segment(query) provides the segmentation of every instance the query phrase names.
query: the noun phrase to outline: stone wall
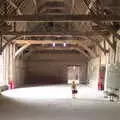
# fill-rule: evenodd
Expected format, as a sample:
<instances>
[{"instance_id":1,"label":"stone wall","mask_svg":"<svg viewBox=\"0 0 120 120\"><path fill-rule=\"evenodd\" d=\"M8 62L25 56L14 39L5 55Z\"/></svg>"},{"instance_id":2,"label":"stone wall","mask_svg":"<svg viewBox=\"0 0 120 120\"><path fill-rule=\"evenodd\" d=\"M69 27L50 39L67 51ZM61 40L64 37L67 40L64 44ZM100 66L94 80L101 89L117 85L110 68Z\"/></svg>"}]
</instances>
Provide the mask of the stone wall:
<instances>
[{"instance_id":1,"label":"stone wall","mask_svg":"<svg viewBox=\"0 0 120 120\"><path fill-rule=\"evenodd\" d=\"M88 78L87 79L89 83L90 87L95 88L95 89L98 88L99 72L100 66L100 58L94 58L96 59L91 59L88 63Z\"/></svg>"},{"instance_id":2,"label":"stone wall","mask_svg":"<svg viewBox=\"0 0 120 120\"><path fill-rule=\"evenodd\" d=\"M0 55L0 86L4 86L6 84L4 80L4 77L3 66L4 68L3 63L3 55Z\"/></svg>"},{"instance_id":3,"label":"stone wall","mask_svg":"<svg viewBox=\"0 0 120 120\"><path fill-rule=\"evenodd\" d=\"M87 62L83 56L80 56L80 54L72 53L42 53L34 54L34 53L25 58L26 69L26 73L25 82L27 84L52 84L63 83L67 83L67 66L72 65L79 65L83 67L82 72L83 73L81 77L81 81L86 83L86 64Z\"/></svg>"},{"instance_id":4,"label":"stone wall","mask_svg":"<svg viewBox=\"0 0 120 120\"><path fill-rule=\"evenodd\" d=\"M120 86L120 63L115 63L117 64L113 64L109 65L107 75L107 86L106 84L107 89L113 89L118 88L119 90Z\"/></svg>"},{"instance_id":5,"label":"stone wall","mask_svg":"<svg viewBox=\"0 0 120 120\"><path fill-rule=\"evenodd\" d=\"M24 61L21 59L16 59L15 62L14 76L14 79L15 87L19 87L24 85L25 73L26 68L25 67Z\"/></svg>"},{"instance_id":6,"label":"stone wall","mask_svg":"<svg viewBox=\"0 0 120 120\"><path fill-rule=\"evenodd\" d=\"M107 90L113 88L120 88L120 41L119 40L117 41L116 54L115 53L111 48L109 54L107 54L107 61L106 68L105 83L105 90Z\"/></svg>"}]
</instances>

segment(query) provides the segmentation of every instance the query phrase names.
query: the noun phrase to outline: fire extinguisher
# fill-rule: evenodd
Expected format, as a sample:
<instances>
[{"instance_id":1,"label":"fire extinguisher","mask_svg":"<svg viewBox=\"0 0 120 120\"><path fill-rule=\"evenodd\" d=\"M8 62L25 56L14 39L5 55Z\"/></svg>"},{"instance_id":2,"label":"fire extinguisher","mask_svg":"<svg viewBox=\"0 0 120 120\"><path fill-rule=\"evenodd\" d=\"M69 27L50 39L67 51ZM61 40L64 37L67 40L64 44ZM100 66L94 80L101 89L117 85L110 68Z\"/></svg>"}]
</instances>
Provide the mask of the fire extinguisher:
<instances>
[{"instance_id":1,"label":"fire extinguisher","mask_svg":"<svg viewBox=\"0 0 120 120\"><path fill-rule=\"evenodd\" d=\"M14 83L11 79L9 82L9 89L14 89Z\"/></svg>"},{"instance_id":2,"label":"fire extinguisher","mask_svg":"<svg viewBox=\"0 0 120 120\"><path fill-rule=\"evenodd\" d=\"M99 80L98 85L98 90L102 90L102 84Z\"/></svg>"}]
</instances>

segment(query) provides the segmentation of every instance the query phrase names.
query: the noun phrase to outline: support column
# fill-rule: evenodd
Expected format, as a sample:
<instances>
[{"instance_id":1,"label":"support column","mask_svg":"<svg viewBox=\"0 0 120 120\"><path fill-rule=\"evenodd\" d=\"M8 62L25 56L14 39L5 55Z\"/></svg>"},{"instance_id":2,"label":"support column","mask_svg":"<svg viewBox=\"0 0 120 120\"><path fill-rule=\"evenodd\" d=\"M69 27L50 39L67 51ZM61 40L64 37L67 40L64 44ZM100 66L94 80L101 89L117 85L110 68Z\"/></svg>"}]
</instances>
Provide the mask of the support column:
<instances>
[{"instance_id":1,"label":"support column","mask_svg":"<svg viewBox=\"0 0 120 120\"><path fill-rule=\"evenodd\" d=\"M108 73L108 69L109 65L108 67L109 63L108 65L109 58L109 54L106 54L106 65L105 76L104 87L104 91L107 91L107 85Z\"/></svg>"},{"instance_id":2,"label":"support column","mask_svg":"<svg viewBox=\"0 0 120 120\"><path fill-rule=\"evenodd\" d=\"M7 85L9 81L8 76L8 75L9 71L8 73L9 69L8 65L9 63L8 62L9 52L8 54L9 49L8 51L8 45L5 50L5 54L3 55L5 55L4 64L5 76L5 81Z\"/></svg>"},{"instance_id":3,"label":"support column","mask_svg":"<svg viewBox=\"0 0 120 120\"><path fill-rule=\"evenodd\" d=\"M9 60L10 64L9 73L10 81L13 81L13 61L12 48L12 43L10 46L10 52L9 50L10 54L9 52L10 56L10 62Z\"/></svg>"},{"instance_id":4,"label":"support column","mask_svg":"<svg viewBox=\"0 0 120 120\"><path fill-rule=\"evenodd\" d=\"M9 55L10 56L9 59L9 76L10 88L13 89L14 87L14 80L15 82L14 77L14 72L13 72L15 67L14 66L14 60L13 56L14 58L14 53L13 44L10 44L9 47L10 48Z\"/></svg>"},{"instance_id":5,"label":"support column","mask_svg":"<svg viewBox=\"0 0 120 120\"><path fill-rule=\"evenodd\" d=\"M15 75L16 77L15 68L15 57L14 59L15 53L15 44L12 44L12 78L15 85L16 80L15 82L16 78Z\"/></svg>"},{"instance_id":6,"label":"support column","mask_svg":"<svg viewBox=\"0 0 120 120\"><path fill-rule=\"evenodd\" d=\"M3 73L3 54L0 54L0 87L3 86L4 86L5 82L4 84ZM2 37L1 35L0 45L2 45Z\"/></svg>"},{"instance_id":7,"label":"support column","mask_svg":"<svg viewBox=\"0 0 120 120\"><path fill-rule=\"evenodd\" d=\"M10 59L11 55L10 57L10 45L8 45L8 49L7 54L8 52L8 59L7 57L8 63L7 61L8 65L7 63L8 71L8 82L9 84L11 79L10 76L10 65L11 67Z\"/></svg>"},{"instance_id":8,"label":"support column","mask_svg":"<svg viewBox=\"0 0 120 120\"><path fill-rule=\"evenodd\" d=\"M114 71L115 73L114 69L116 65L117 60L115 59L117 58L116 55L117 51L116 53L116 46L117 48L116 44L117 40L116 42L115 36L114 38L112 34L111 34L109 39L111 40L109 41L114 43L114 50L109 46L108 45L109 52L110 53L106 54L106 68L105 79L104 88L105 86L105 91L106 91L111 88L114 87L115 87L116 82L115 84L116 80L115 81L116 78L113 79L114 72L113 74Z\"/></svg>"}]
</instances>

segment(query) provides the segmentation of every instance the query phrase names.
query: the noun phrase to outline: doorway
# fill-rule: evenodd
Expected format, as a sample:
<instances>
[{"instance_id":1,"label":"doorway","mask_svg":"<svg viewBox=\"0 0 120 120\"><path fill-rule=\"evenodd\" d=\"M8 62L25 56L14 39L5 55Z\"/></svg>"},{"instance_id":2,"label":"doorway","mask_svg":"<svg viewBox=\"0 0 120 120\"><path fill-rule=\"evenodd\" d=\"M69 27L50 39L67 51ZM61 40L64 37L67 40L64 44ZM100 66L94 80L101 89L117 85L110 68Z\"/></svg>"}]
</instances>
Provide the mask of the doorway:
<instances>
[{"instance_id":1,"label":"doorway","mask_svg":"<svg viewBox=\"0 0 120 120\"><path fill-rule=\"evenodd\" d=\"M78 66L73 65L72 66L68 66L67 69L67 78L68 84L71 84L73 80L74 81L75 81L76 84L79 84L80 82L80 66L76 65Z\"/></svg>"}]
</instances>

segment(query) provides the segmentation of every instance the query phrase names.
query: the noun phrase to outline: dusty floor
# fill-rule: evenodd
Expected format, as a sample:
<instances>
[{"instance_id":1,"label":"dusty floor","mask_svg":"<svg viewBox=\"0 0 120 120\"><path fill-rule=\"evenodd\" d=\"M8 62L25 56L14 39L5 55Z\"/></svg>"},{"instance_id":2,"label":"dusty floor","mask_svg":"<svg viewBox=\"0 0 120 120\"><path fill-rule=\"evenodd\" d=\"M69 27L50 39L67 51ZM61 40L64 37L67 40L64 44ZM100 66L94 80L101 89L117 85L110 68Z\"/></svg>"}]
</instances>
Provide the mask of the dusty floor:
<instances>
[{"instance_id":1,"label":"dusty floor","mask_svg":"<svg viewBox=\"0 0 120 120\"><path fill-rule=\"evenodd\" d=\"M68 86L48 86L46 87L27 88L12 90L13 91L8 91L4 93L3 92L4 96L0 96L0 120L120 120L120 104L118 103L112 103L107 100L104 100L102 93L98 93L98 92L87 87L83 87L83 86L79 88L79 93L76 99L71 99L70 87Z\"/></svg>"}]
</instances>

